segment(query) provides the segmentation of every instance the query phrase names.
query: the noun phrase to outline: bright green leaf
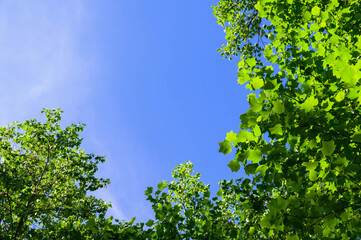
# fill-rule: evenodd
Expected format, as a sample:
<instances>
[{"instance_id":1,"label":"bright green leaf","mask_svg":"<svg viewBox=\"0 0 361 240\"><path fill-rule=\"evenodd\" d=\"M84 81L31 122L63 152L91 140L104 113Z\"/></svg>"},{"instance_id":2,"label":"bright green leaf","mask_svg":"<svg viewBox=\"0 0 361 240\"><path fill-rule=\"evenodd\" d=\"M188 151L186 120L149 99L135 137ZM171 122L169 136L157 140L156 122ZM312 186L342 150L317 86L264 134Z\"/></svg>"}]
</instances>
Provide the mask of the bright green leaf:
<instances>
[{"instance_id":1,"label":"bright green leaf","mask_svg":"<svg viewBox=\"0 0 361 240\"><path fill-rule=\"evenodd\" d=\"M320 14L320 8L318 6L314 6L311 11L312 15L319 16Z\"/></svg>"},{"instance_id":2,"label":"bright green leaf","mask_svg":"<svg viewBox=\"0 0 361 240\"><path fill-rule=\"evenodd\" d=\"M159 185L157 186L160 191L161 191L167 186L167 182L163 181L157 184Z\"/></svg>"},{"instance_id":3,"label":"bright green leaf","mask_svg":"<svg viewBox=\"0 0 361 240\"><path fill-rule=\"evenodd\" d=\"M231 131L227 133L226 140L229 142L237 143L237 134L233 133L233 131Z\"/></svg>"},{"instance_id":4,"label":"bright green leaf","mask_svg":"<svg viewBox=\"0 0 361 240\"><path fill-rule=\"evenodd\" d=\"M251 82L252 82L252 87L253 85L254 89L259 89L263 87L264 86L264 82L262 78L258 77L254 77L256 78L253 78Z\"/></svg>"},{"instance_id":5,"label":"bright green leaf","mask_svg":"<svg viewBox=\"0 0 361 240\"><path fill-rule=\"evenodd\" d=\"M278 124L268 130L271 132L269 133L277 135L282 135L283 131L282 130L282 125L280 124Z\"/></svg>"},{"instance_id":6,"label":"bright green leaf","mask_svg":"<svg viewBox=\"0 0 361 240\"><path fill-rule=\"evenodd\" d=\"M249 66L250 67L254 67L257 63L256 59L252 57L253 58L248 58L246 61Z\"/></svg>"},{"instance_id":7,"label":"bright green leaf","mask_svg":"<svg viewBox=\"0 0 361 240\"><path fill-rule=\"evenodd\" d=\"M260 127L257 125L255 125L253 129L253 132L256 137L260 137L262 133Z\"/></svg>"},{"instance_id":8,"label":"bright green leaf","mask_svg":"<svg viewBox=\"0 0 361 240\"><path fill-rule=\"evenodd\" d=\"M314 110L315 106L317 106L318 102L318 99L313 97L312 95L311 97L307 98L304 103L301 104L300 108L305 110L305 112L309 112L313 110Z\"/></svg>"},{"instance_id":9,"label":"bright green leaf","mask_svg":"<svg viewBox=\"0 0 361 240\"><path fill-rule=\"evenodd\" d=\"M318 179L317 172L315 170L311 170L309 173L309 177L311 181L316 181Z\"/></svg>"},{"instance_id":10,"label":"bright green leaf","mask_svg":"<svg viewBox=\"0 0 361 240\"><path fill-rule=\"evenodd\" d=\"M345 97L345 93L342 91L343 92L338 92L335 98L336 101L338 102L342 101Z\"/></svg>"},{"instance_id":11,"label":"bright green leaf","mask_svg":"<svg viewBox=\"0 0 361 240\"><path fill-rule=\"evenodd\" d=\"M253 148L255 149L249 149L248 152L248 160L252 161L252 163L258 163L260 160L262 156L262 152L257 148Z\"/></svg>"},{"instance_id":12,"label":"bright green leaf","mask_svg":"<svg viewBox=\"0 0 361 240\"><path fill-rule=\"evenodd\" d=\"M281 114L283 113L285 109L284 110L284 106L281 100L278 100L273 103L274 104L273 109L277 114Z\"/></svg>"}]
</instances>

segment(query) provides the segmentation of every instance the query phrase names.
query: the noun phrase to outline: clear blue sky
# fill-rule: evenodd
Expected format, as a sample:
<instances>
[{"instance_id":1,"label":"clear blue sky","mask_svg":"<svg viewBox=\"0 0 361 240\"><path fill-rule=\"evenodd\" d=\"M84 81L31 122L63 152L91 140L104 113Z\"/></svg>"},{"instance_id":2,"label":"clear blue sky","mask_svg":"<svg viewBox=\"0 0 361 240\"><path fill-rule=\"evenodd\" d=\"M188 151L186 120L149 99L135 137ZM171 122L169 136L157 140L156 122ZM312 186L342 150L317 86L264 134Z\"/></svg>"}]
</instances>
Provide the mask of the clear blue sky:
<instances>
[{"instance_id":1,"label":"clear blue sky","mask_svg":"<svg viewBox=\"0 0 361 240\"><path fill-rule=\"evenodd\" d=\"M107 189L97 192L97 196L113 203L111 214L118 218L128 220L135 216L139 222L153 217L151 206L145 199L144 192L148 186L154 186L162 180L171 180L171 172L178 164L189 160L194 163L196 171L201 173L203 182L209 183L215 191L219 180L243 177L243 172L234 173L226 166L233 156L218 153L218 144L230 130L238 131L239 115L247 109L246 92L236 82L236 63L222 58L216 51L225 41L223 29L217 25L211 7L217 1L201 0L129 0L19 1L4 0L0 4L0 78L1 90L0 121L1 125L36 117L42 119L40 112L43 107L64 109L63 124L82 122L88 124L83 135L85 150L100 155L107 155L107 162L100 166L99 176L110 178L112 183Z\"/></svg>"}]
</instances>

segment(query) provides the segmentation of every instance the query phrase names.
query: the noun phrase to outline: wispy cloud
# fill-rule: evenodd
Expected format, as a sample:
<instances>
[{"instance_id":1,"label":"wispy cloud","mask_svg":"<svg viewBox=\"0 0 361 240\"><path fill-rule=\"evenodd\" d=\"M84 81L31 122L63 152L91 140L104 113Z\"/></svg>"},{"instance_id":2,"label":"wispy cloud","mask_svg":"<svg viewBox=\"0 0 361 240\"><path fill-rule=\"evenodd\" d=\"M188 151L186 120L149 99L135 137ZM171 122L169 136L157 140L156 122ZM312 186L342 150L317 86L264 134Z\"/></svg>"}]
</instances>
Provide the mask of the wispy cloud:
<instances>
[{"instance_id":1,"label":"wispy cloud","mask_svg":"<svg viewBox=\"0 0 361 240\"><path fill-rule=\"evenodd\" d=\"M66 121L75 122L79 121L77 114L80 108L90 107L93 102L89 101L91 93L99 89L94 89L92 73L96 72L98 50L89 48L88 32L95 33L91 25L93 15L83 0L61 1L36 0L26 1L19 1L5 0L0 2L0 127L15 120L22 121L38 115L42 107L62 107L65 111L64 117ZM89 135L89 141L92 148L89 152L104 153L108 156L108 162L101 168L100 175L111 178L113 185L94 194L106 201L111 201L113 206L109 213L115 217L121 219L129 220L135 215L145 216L143 220L152 214L151 206L145 199L143 192L150 183L141 183L141 178L152 178L151 174L157 175L156 171L148 171L154 168L138 143L137 139L129 139L132 133L122 134L121 138L112 133L113 138L109 141L109 136L95 133L96 124L93 119L87 118L85 122L93 126L93 133ZM117 123L127 130L125 123ZM106 146L108 141L113 142L113 146ZM124 149L120 153L118 149Z\"/></svg>"},{"instance_id":2,"label":"wispy cloud","mask_svg":"<svg viewBox=\"0 0 361 240\"><path fill-rule=\"evenodd\" d=\"M43 107L66 104L86 91L79 91L80 86L84 84L89 66L88 58L79 49L81 35L86 27L86 18L82 1L9 1L4 0L0 4L0 99L1 103L0 108L1 115L0 124L7 123L11 120L26 117L23 112L38 111Z\"/></svg>"},{"instance_id":3,"label":"wispy cloud","mask_svg":"<svg viewBox=\"0 0 361 240\"><path fill-rule=\"evenodd\" d=\"M118 204L117 205L118 200L115 195L110 192L110 191L106 189L101 189L103 190L98 190L94 195L97 197L99 197L104 200L108 203L111 202L112 207L109 209L108 213L109 215L114 217L117 219L123 220L127 219L126 215L124 213Z\"/></svg>"},{"instance_id":4,"label":"wispy cloud","mask_svg":"<svg viewBox=\"0 0 361 240\"><path fill-rule=\"evenodd\" d=\"M104 139L105 136L89 134L88 139L91 143L93 151L95 149L97 153L101 153L106 154L106 162L100 166L100 175L106 178L110 178L111 184L105 189L101 189L93 193L95 196L112 203L112 207L108 213L118 219L128 221L136 216L138 221L146 221L154 216L151 206L151 203L147 201L144 192L148 186L153 185L152 181L142 182L140 179L144 178L149 179L158 174L157 167L152 166L150 159L145 155L137 144L138 140L124 129L123 135L127 137L110 139L107 144L97 139ZM146 169L152 169L152 175L146 174Z\"/></svg>"}]
</instances>

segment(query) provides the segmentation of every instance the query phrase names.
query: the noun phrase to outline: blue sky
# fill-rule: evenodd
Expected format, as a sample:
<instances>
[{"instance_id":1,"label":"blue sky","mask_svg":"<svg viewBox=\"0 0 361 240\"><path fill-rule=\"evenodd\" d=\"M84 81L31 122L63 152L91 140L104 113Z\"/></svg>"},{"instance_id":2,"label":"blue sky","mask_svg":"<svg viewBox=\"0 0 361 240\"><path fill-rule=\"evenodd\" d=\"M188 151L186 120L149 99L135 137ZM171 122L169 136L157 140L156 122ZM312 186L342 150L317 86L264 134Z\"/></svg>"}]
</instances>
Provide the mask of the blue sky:
<instances>
[{"instance_id":1,"label":"blue sky","mask_svg":"<svg viewBox=\"0 0 361 240\"><path fill-rule=\"evenodd\" d=\"M218 153L218 144L230 130L238 131L239 117L248 107L245 90L236 83L236 62L223 59L216 50L225 42L223 29L217 25L211 7L217 1L199 0L157 0L57 1L16 1L6 0L0 2L0 76L1 92L0 97L1 125L36 117L42 119L40 112L42 108L63 108L63 124L83 122L87 124L83 135L85 151L107 156L107 162L100 166L99 176L111 178L111 186L95 194L114 205L110 213L118 218L128 220L135 216L141 222L153 217L151 206L145 199L144 192L148 186L154 186L162 180L170 180L172 170L179 164L189 160L194 163L196 171L201 173L203 182L209 183L215 191L219 180L243 177L243 172L232 173L226 165L233 156Z\"/></svg>"}]
</instances>

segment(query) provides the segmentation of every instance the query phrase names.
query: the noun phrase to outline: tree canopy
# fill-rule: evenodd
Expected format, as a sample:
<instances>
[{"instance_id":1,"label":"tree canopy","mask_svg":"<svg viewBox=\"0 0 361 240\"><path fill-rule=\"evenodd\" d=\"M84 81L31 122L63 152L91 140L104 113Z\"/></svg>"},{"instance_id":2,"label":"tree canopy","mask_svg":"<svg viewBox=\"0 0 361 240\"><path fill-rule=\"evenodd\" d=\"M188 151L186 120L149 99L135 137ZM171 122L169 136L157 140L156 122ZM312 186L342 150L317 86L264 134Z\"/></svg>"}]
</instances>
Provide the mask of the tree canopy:
<instances>
[{"instance_id":1,"label":"tree canopy","mask_svg":"<svg viewBox=\"0 0 361 240\"><path fill-rule=\"evenodd\" d=\"M220 51L222 55L229 58L239 56L238 82L253 92L248 95L249 110L241 116L240 132L228 132L225 142L220 143L220 151L226 154L236 148L236 157L228 164L233 171L238 171L242 164L246 173L252 176L252 187L262 209L256 215L251 207L241 213L248 219L249 228L258 238L315 239L354 239L360 235L360 210L361 204L360 189L361 138L360 115L361 41L360 35L361 11L360 1L314 0L286 1L267 0L253 1L243 1L221 0L214 9L218 22L225 27L227 43Z\"/></svg>"},{"instance_id":2,"label":"tree canopy","mask_svg":"<svg viewBox=\"0 0 361 240\"><path fill-rule=\"evenodd\" d=\"M104 218L106 211L110 205L99 199L87 194L87 193L106 186L110 180L95 177L94 175L98 169L97 164L105 161L104 157L87 154L80 147L82 140L78 134L83 130L84 124L71 125L62 129L59 124L61 111L57 109L51 110L45 109L46 122L42 123L34 119L19 123L15 122L8 126L0 128L0 224L0 231L1 239L75 239L87 235L100 240L104 235L107 229L102 229L101 225L110 222ZM95 229L95 222L99 228Z\"/></svg>"},{"instance_id":3,"label":"tree canopy","mask_svg":"<svg viewBox=\"0 0 361 240\"><path fill-rule=\"evenodd\" d=\"M235 159L227 164L234 173L242 167L249 178L220 182L220 188L216 195L210 193L209 186L200 181L200 175L193 172L190 162L178 166L173 172L173 181L160 181L155 192L150 186L145 193L154 210L155 218L145 223L124 222L104 217L109 204L86 193L107 186L108 180L94 177L98 163L103 162L105 158L86 153L80 147L82 139L78 137L83 128L82 124L72 125L62 129L59 124L61 110L45 110L47 121L43 124L34 119L0 128L1 153L0 170L0 236L9 239L182 239L355 239L361 236L360 224L361 192L361 88L360 84L361 74L361 2L344 0L284 0L220 0L213 10L217 20L225 29L227 43L220 49L221 55L227 58L239 57L238 68L238 82L251 91L248 96L249 110L240 116L240 130L228 132L225 140L219 143L221 153L228 154L235 149Z\"/></svg>"}]
</instances>

